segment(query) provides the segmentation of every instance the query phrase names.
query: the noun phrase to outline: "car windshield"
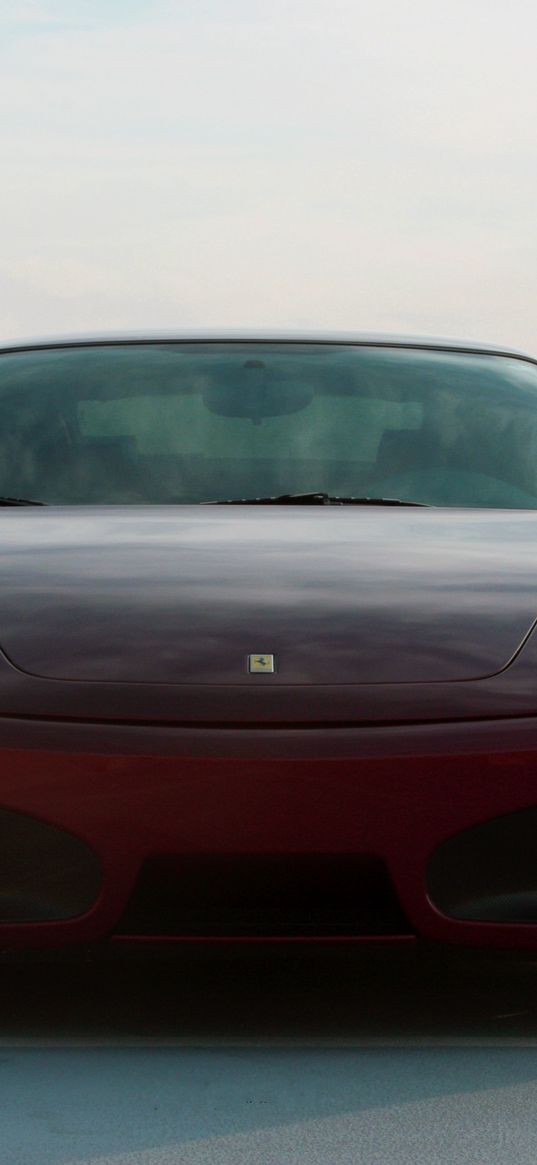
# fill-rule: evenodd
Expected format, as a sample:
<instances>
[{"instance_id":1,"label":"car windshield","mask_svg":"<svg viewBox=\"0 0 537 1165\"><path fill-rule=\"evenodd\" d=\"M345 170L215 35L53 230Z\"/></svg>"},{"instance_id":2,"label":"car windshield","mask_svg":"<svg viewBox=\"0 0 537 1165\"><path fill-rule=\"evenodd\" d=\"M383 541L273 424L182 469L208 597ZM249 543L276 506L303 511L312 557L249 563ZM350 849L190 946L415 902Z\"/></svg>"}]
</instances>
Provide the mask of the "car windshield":
<instances>
[{"instance_id":1,"label":"car windshield","mask_svg":"<svg viewBox=\"0 0 537 1165\"><path fill-rule=\"evenodd\" d=\"M517 357L379 345L327 343L165 342L93 344L4 353L0 360L0 494L10 498L28 498L51 504L192 504L219 500L320 492L341 497L389 497L440 506L537 508L537 364Z\"/></svg>"}]
</instances>

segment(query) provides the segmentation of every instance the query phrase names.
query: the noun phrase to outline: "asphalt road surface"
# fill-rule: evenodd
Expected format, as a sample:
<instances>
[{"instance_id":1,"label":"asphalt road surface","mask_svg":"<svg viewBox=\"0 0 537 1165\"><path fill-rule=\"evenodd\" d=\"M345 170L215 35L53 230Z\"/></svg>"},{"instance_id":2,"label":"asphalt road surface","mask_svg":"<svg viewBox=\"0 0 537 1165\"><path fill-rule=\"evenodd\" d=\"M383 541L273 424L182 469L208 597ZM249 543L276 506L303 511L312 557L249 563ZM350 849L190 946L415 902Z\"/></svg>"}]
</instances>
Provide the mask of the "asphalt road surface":
<instances>
[{"instance_id":1,"label":"asphalt road surface","mask_svg":"<svg viewBox=\"0 0 537 1165\"><path fill-rule=\"evenodd\" d=\"M0 1165L339 1165L537 1165L537 961L506 956L461 955L418 949L370 951L257 947L252 949L190 951L173 960L58 962L54 960L1 965L0 1110Z\"/></svg>"}]
</instances>

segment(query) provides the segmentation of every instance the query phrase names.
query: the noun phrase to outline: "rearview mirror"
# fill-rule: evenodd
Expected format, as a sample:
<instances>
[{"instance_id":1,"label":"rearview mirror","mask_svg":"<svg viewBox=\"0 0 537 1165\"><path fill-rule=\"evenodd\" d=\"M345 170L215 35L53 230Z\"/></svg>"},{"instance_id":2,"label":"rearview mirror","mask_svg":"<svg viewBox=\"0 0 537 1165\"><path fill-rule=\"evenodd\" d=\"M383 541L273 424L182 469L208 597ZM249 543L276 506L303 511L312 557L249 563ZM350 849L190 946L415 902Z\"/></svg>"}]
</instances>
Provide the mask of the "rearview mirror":
<instances>
[{"instance_id":1,"label":"rearview mirror","mask_svg":"<svg viewBox=\"0 0 537 1165\"><path fill-rule=\"evenodd\" d=\"M235 370L224 383L220 382L206 387L203 393L203 401L208 410L220 416L250 418L255 425L261 423L264 418L291 414L305 408L313 398L313 389L308 385L297 383L292 380L284 380L271 374L262 361L249 360Z\"/></svg>"}]
</instances>

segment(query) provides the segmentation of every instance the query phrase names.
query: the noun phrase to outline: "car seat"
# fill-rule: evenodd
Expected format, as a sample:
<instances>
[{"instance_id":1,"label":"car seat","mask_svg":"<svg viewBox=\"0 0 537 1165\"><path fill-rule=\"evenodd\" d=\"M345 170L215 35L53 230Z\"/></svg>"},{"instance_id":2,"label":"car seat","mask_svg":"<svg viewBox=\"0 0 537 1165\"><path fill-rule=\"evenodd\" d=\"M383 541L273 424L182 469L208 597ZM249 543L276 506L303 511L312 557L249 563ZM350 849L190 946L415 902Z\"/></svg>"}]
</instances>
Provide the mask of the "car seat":
<instances>
[{"instance_id":1,"label":"car seat","mask_svg":"<svg viewBox=\"0 0 537 1165\"><path fill-rule=\"evenodd\" d=\"M92 502L96 504L115 502L145 501L144 473L136 454L136 443L130 436L85 438L72 445L54 440L42 444L36 456L36 480L43 482L40 492L46 499L77 503Z\"/></svg>"}]
</instances>

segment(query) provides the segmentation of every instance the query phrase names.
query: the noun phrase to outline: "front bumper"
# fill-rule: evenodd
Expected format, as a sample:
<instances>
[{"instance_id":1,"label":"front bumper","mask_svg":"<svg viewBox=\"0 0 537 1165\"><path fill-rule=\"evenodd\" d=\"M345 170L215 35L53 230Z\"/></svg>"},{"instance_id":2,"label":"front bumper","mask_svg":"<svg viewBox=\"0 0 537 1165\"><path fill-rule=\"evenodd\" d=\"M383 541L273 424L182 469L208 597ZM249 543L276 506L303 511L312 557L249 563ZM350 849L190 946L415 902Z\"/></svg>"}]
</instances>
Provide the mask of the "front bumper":
<instances>
[{"instance_id":1,"label":"front bumper","mask_svg":"<svg viewBox=\"0 0 537 1165\"><path fill-rule=\"evenodd\" d=\"M537 948L537 922L487 921L448 916L430 897L431 859L448 840L473 827L537 807L537 719L530 717L502 721L351 729L217 729L89 724L18 719L0 719L0 806L11 813L27 815L78 838L98 860L99 872L91 902L75 917L21 921L0 921L0 948L49 947L102 940L198 941L202 939L310 939L407 941L416 935L433 940L479 946ZM199 861L204 857L223 862L231 855L241 859L244 879L248 879L248 864L290 857L305 869L314 857L345 871L352 856L383 864L404 920L398 928L396 913L388 930L364 923L358 933L335 929L264 931L261 914L258 931L181 931L181 923L160 933L153 927L129 931L125 926L140 873L149 861L172 860ZM537 843L520 876L525 884L518 889L537 897ZM475 870L483 860L483 850L476 843ZM520 862L515 838L512 863ZM77 877L69 866L64 877Z\"/></svg>"}]
</instances>

